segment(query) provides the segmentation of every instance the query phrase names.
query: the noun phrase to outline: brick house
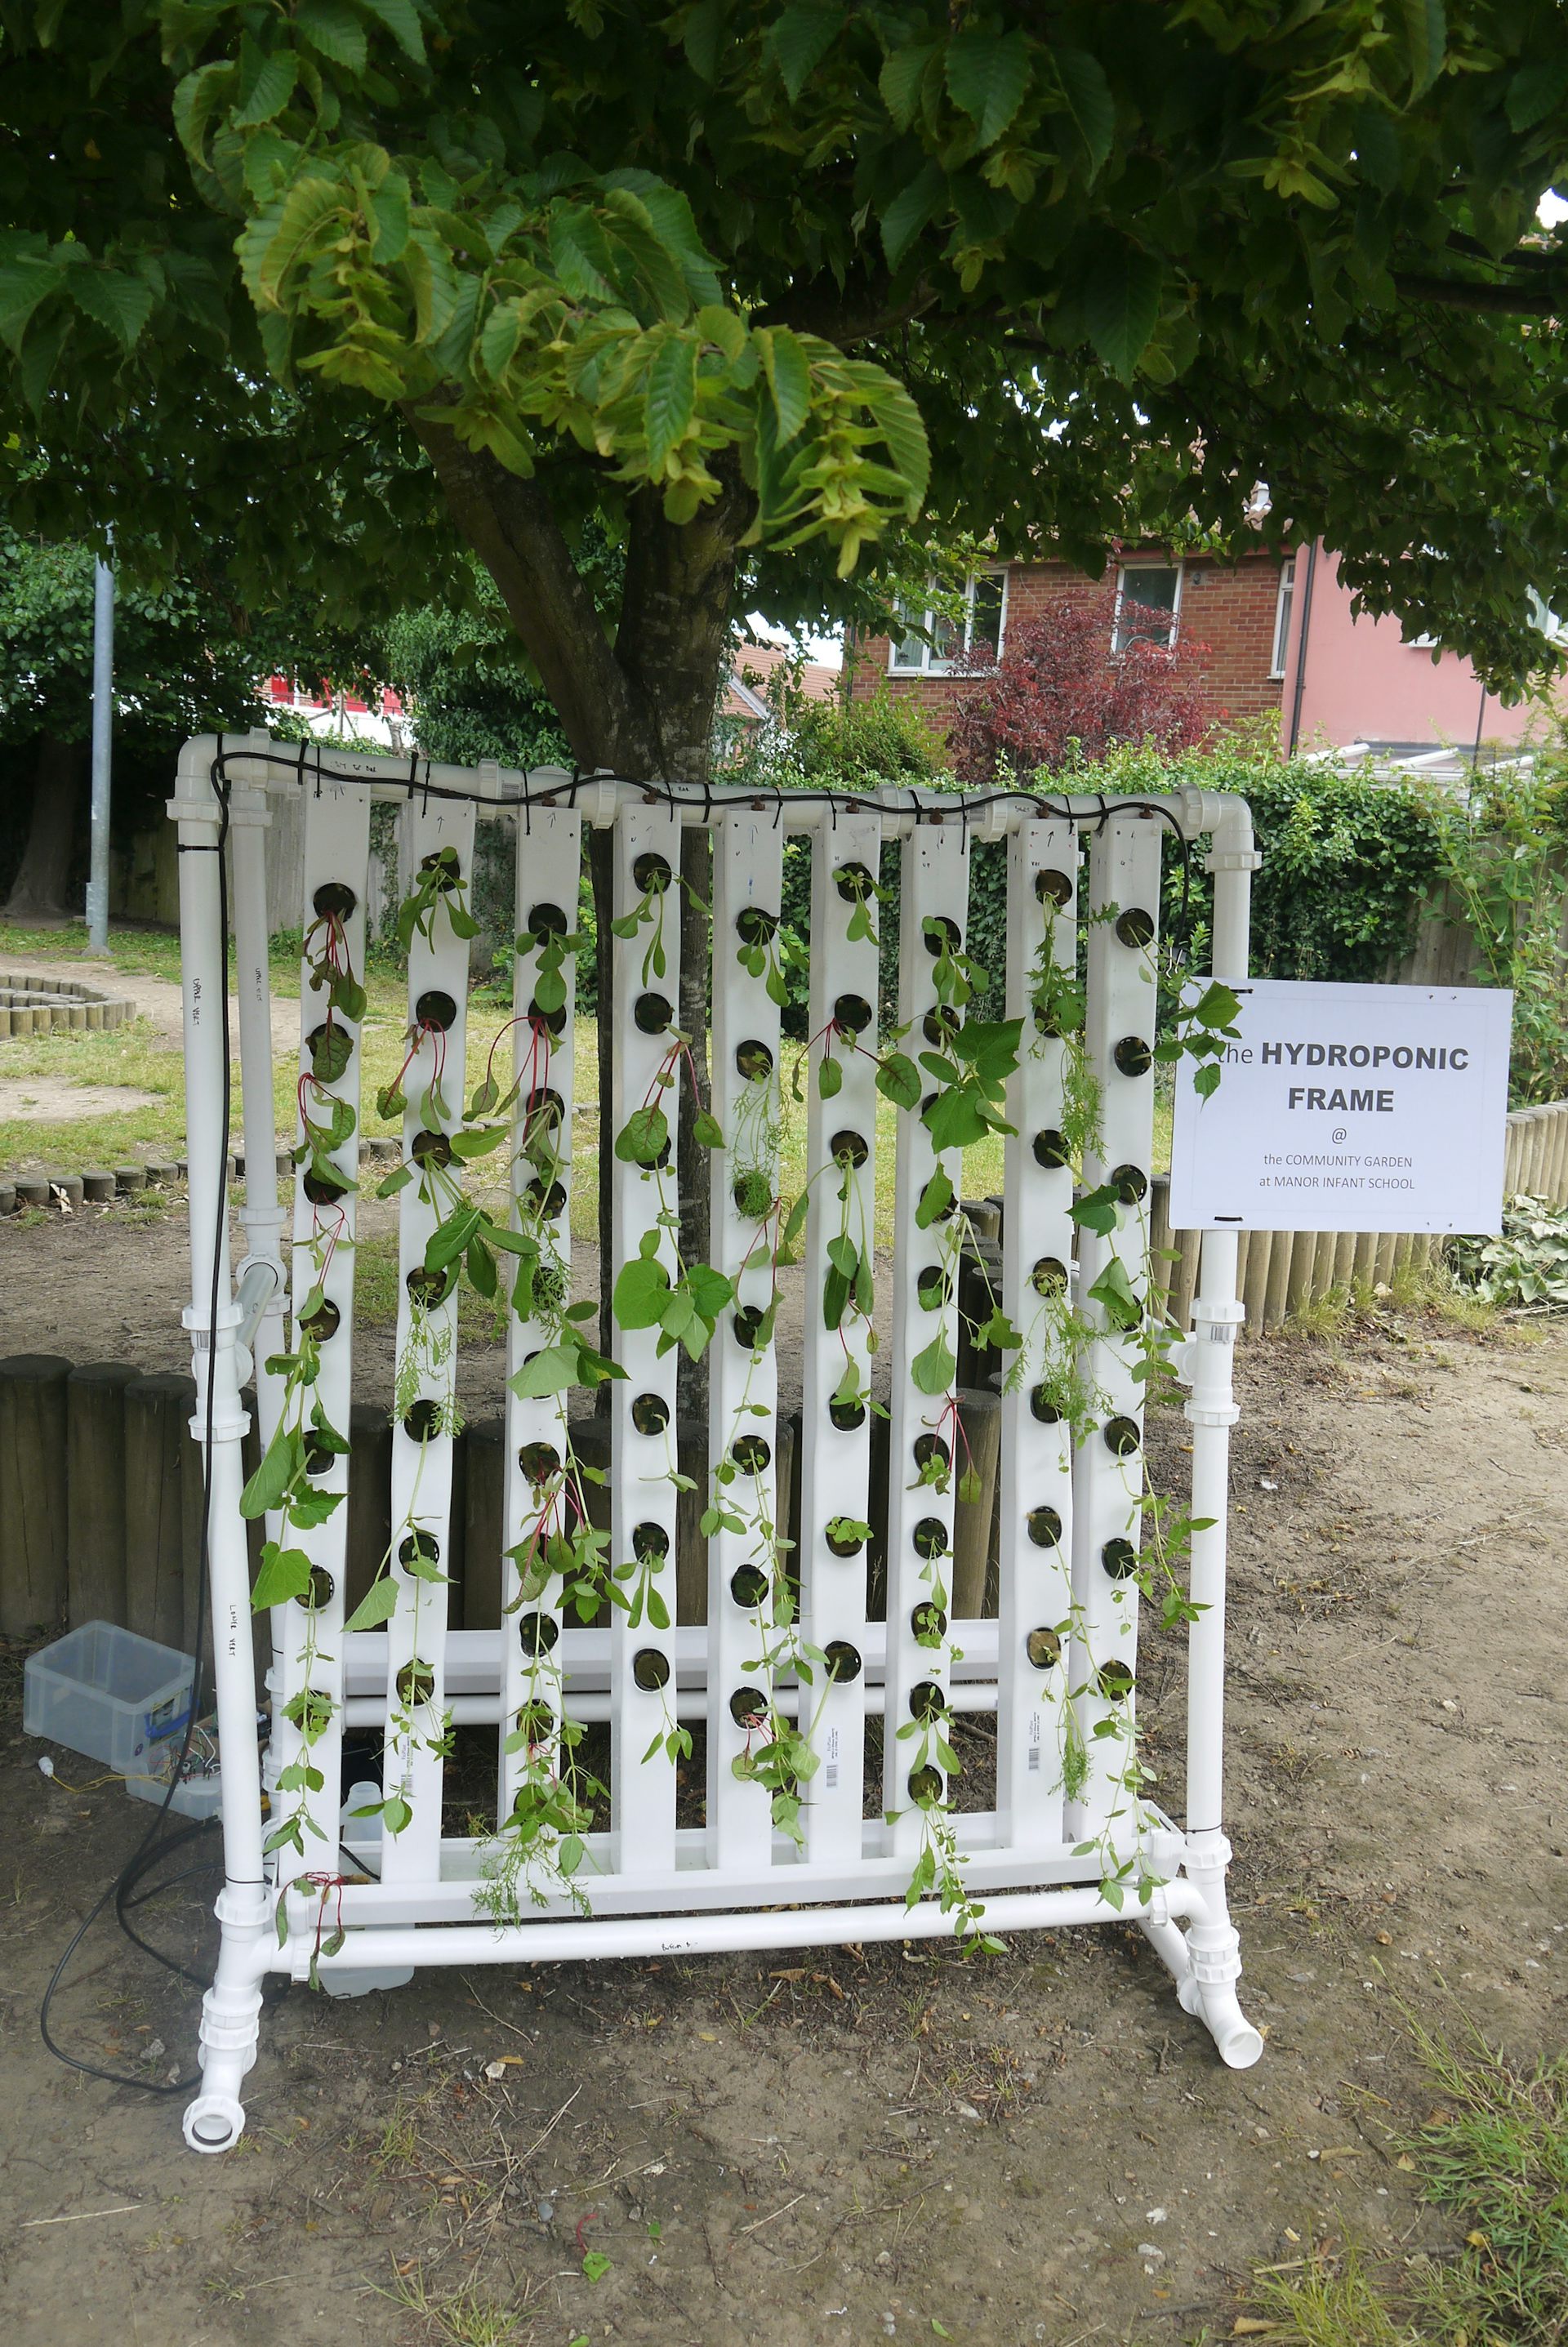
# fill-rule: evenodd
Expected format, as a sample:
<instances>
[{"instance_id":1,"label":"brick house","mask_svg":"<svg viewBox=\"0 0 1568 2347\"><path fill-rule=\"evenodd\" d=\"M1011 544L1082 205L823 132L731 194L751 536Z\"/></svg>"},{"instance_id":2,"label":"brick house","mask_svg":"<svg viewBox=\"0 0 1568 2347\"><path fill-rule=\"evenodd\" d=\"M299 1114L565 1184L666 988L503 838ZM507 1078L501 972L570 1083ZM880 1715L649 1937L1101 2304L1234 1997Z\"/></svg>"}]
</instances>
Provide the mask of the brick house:
<instances>
[{"instance_id":1,"label":"brick house","mask_svg":"<svg viewBox=\"0 0 1568 2347\"><path fill-rule=\"evenodd\" d=\"M952 654L1006 642L1009 626L1048 618L1054 602L1112 589L1117 617L1106 635L1109 663L1127 614L1140 633L1182 630L1205 651L1199 697L1219 724L1273 714L1286 748L1327 743L1409 756L1446 744L1516 743L1532 722L1529 705L1503 708L1460 654L1436 651L1429 639L1405 637L1397 620L1356 615L1333 554L1318 542L1282 558L1261 551L1232 561L1154 548L1129 551L1097 582L1061 560L1017 561L981 569L968 581L964 628L932 647L920 635L861 637L846 647L850 696L861 700L882 689L916 702L943 733L961 695L983 688L983 677L952 673Z\"/></svg>"}]
</instances>

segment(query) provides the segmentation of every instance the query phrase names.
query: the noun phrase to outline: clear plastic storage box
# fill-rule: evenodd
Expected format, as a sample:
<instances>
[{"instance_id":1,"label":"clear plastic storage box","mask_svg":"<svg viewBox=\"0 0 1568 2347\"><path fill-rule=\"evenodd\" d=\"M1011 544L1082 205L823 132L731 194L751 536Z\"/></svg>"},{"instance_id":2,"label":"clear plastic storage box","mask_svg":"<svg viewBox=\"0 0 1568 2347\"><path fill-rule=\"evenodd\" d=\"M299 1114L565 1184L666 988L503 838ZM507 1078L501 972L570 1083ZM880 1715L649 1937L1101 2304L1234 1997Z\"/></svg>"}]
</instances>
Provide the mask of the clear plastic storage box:
<instances>
[{"instance_id":1,"label":"clear plastic storage box","mask_svg":"<svg viewBox=\"0 0 1568 2347\"><path fill-rule=\"evenodd\" d=\"M111 1624L90 1621L28 1659L25 1666L24 1727L26 1733L57 1742L124 1775L148 1771L152 1755L170 1738L182 1737L196 1680L192 1658Z\"/></svg>"}]
</instances>

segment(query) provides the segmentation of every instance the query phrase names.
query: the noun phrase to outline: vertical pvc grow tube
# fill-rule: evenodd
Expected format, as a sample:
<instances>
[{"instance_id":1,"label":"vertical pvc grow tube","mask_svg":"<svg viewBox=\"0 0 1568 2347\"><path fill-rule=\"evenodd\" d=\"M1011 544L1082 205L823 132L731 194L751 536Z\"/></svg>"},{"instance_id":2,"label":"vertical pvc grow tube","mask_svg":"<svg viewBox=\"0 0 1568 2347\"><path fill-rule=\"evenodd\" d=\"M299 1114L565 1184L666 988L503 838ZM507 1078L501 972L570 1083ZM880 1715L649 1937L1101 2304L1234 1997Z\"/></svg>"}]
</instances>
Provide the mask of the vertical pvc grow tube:
<instances>
[{"instance_id":1,"label":"vertical pvc grow tube","mask_svg":"<svg viewBox=\"0 0 1568 2347\"><path fill-rule=\"evenodd\" d=\"M626 1373L611 1391L611 1560L631 1603L613 1606L611 1631L611 1840L614 1867L621 1874L669 1873L674 1866L676 1763L665 1742L675 1724L674 1646L677 1509L677 1361L673 1349L660 1350L657 1327L626 1327L616 1322L615 1358ZM668 1155L661 1165L645 1165L617 1155L613 1176L611 1276L618 1280L629 1262L646 1254L673 1280L679 1267L675 1209L679 1127L691 1081L690 1066L679 1045L680 954L680 821L667 805L633 802L623 805L614 825L614 915L618 922L642 916L633 936L614 939L613 1141L624 1133L634 1112L656 1107L668 1122Z\"/></svg>"},{"instance_id":2,"label":"vertical pvc grow tube","mask_svg":"<svg viewBox=\"0 0 1568 2347\"><path fill-rule=\"evenodd\" d=\"M758 1325L774 1301L771 1257L778 1226L781 1007L769 994L767 954L774 950L783 887L783 831L776 809L730 810L713 827L712 1104L724 1143L712 1153L710 1204L712 1266L736 1285L736 1304L721 1316L709 1352L709 1378L707 1829L710 1864L733 1871L768 1861L771 1850L769 1788L734 1776L734 1759L767 1735L774 1671L765 1656L784 1632L777 1615L791 1602L778 1483L777 1368L774 1330ZM741 952L765 957L759 974L739 965Z\"/></svg>"},{"instance_id":3,"label":"vertical pvc grow tube","mask_svg":"<svg viewBox=\"0 0 1568 2347\"><path fill-rule=\"evenodd\" d=\"M954 1393L958 1329L958 1276L961 1240L955 1205L961 1183L961 1153L938 1151L917 1108L898 1115L887 1510L887 1612L884 1796L896 1850L912 1855L919 1850L927 1827L910 1781L910 1740L898 1732L914 1716L910 1696L917 1688L935 1688L921 1710L945 1703L951 1662L953 1489L960 1449ZM917 822L904 843L901 860L898 1022L911 1055L940 1054L961 1013L938 1004L933 974L941 934L959 948L967 933L968 861L967 832L960 817L932 814ZM946 1445L950 1469L946 1490L921 1481L923 1439ZM935 1387L921 1365L939 1344L952 1363L946 1383ZM940 1174L950 1186L951 1203L932 1215L933 1184ZM934 1088L937 1080L923 1066L922 1083ZM946 1799L946 1777L935 1772Z\"/></svg>"},{"instance_id":4,"label":"vertical pvc grow tube","mask_svg":"<svg viewBox=\"0 0 1568 2347\"><path fill-rule=\"evenodd\" d=\"M1115 1226L1108 1234L1080 1228L1078 1308L1096 1332L1083 1362L1098 1422L1079 1445L1075 1460L1072 1562L1079 1628L1073 1665L1074 1698L1083 1758L1083 1789L1068 1809L1068 1833L1078 1843L1100 1843L1107 1873L1135 1856L1140 1831L1132 1734L1138 1618L1137 1561L1142 1541L1143 1387L1132 1375L1138 1360L1136 1334L1095 1290L1123 1297L1123 1311L1142 1313L1147 1303L1147 1204L1152 1153L1161 827L1148 817L1116 815L1091 834L1086 1042L1101 1092L1098 1137L1084 1153L1084 1186L1116 1191Z\"/></svg>"},{"instance_id":5,"label":"vertical pvc grow tube","mask_svg":"<svg viewBox=\"0 0 1568 2347\"><path fill-rule=\"evenodd\" d=\"M570 1296L576 955L567 952L561 966L567 1000L559 1011L537 1003L535 987L547 935L576 933L581 854L581 817L574 808L519 810L516 887L511 1080L518 1087L510 1140L513 1228L540 1227L554 1259L535 1275L562 1287L548 1303L553 1316ZM552 1532L569 1532L586 1495L570 1471L569 1390L524 1399L514 1382L535 1354L553 1339L538 1309L528 1320L509 1310L500 1645L502 1694L497 1826L504 1830L526 1773L528 1747L518 1741L537 1720L538 1746L554 1742L564 1706L560 1578L545 1573L545 1550ZM517 1266L503 1257L502 1277L510 1280Z\"/></svg>"},{"instance_id":6,"label":"vertical pvc grow tube","mask_svg":"<svg viewBox=\"0 0 1568 2347\"><path fill-rule=\"evenodd\" d=\"M386 1630L387 1727L383 1780L383 1799L401 1799L410 1814L400 1824L384 1809L381 1878L384 1882L431 1882L440 1878L445 1746L445 1671L450 1562L453 1437L456 1422L458 1249L436 1265L427 1262L427 1250L439 1225L451 1233L462 1211L463 1162L450 1147L465 1107L468 945L449 917L472 877L476 814L473 805L412 801L405 821L414 878L446 871L454 884L435 888L425 926L416 928L408 947L408 1030L412 1057L404 1076L403 1154L416 1178L399 1194L399 1281L396 1344L398 1399L405 1403L393 1429L390 1575L397 1596Z\"/></svg>"},{"instance_id":7,"label":"vertical pvc grow tube","mask_svg":"<svg viewBox=\"0 0 1568 2347\"><path fill-rule=\"evenodd\" d=\"M997 1801L1000 1831L1020 1849L1060 1845L1063 1832L1063 1748L1071 1652L1072 1483L1071 1422L1053 1398L1046 1369L1069 1356L1065 1342L1052 1334L1071 1305L1072 1172L1063 1127L1066 1044L1038 1001L1050 999L1046 961L1071 979L1076 967L1079 836L1071 823L1029 822L1008 841L1007 1015L1020 1020L1020 1062L1009 1087L1008 1121L1016 1129L1006 1140L1002 1307L1023 1345L1006 1363L1000 1458Z\"/></svg>"},{"instance_id":8,"label":"vertical pvc grow tube","mask_svg":"<svg viewBox=\"0 0 1568 2347\"><path fill-rule=\"evenodd\" d=\"M804 1717L815 1716L819 1766L806 1809L807 1858L813 1865L859 1861L863 1848L866 1554L841 1555L831 1546L829 1527L836 1518L864 1523L869 1512L871 1355L867 1324L858 1310L845 1310L832 1327L824 1314L831 1266L828 1250L840 1236L874 1257L876 1103L875 1061L855 1048L847 1022L869 1005L874 1043L879 968L876 899L882 838L880 819L835 809L813 837L811 899L806 1173L809 1191L805 1251L800 1572L803 1636L827 1658L802 1698ZM821 1070L830 1058L840 1080L837 1091L823 1098Z\"/></svg>"}]
</instances>

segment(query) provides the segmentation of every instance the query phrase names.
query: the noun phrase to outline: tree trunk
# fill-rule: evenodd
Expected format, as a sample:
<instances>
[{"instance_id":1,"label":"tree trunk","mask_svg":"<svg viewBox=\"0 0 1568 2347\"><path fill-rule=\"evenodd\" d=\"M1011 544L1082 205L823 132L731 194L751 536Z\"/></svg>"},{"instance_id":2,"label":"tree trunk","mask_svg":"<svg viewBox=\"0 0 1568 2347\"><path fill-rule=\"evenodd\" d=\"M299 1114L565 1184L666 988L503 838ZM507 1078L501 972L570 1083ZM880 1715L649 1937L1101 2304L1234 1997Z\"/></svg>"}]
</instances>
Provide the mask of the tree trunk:
<instances>
[{"instance_id":1,"label":"tree trunk","mask_svg":"<svg viewBox=\"0 0 1568 2347\"><path fill-rule=\"evenodd\" d=\"M72 868L87 745L46 735L39 739L34 778L34 792L27 842L5 906L5 917L14 921L67 919L81 907L72 902Z\"/></svg>"}]
</instances>

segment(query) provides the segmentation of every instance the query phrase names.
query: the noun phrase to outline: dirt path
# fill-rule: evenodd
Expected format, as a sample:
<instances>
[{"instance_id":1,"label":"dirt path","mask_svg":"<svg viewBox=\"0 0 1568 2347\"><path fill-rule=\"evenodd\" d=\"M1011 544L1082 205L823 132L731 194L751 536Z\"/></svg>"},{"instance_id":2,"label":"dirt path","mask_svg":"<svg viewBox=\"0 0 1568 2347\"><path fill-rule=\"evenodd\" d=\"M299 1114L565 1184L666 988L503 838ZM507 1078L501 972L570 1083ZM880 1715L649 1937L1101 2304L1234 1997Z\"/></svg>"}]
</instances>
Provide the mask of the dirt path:
<instances>
[{"instance_id":1,"label":"dirt path","mask_svg":"<svg viewBox=\"0 0 1568 2347\"><path fill-rule=\"evenodd\" d=\"M1226 2074L1134 1932L1046 1934L973 1968L930 1949L424 1975L401 1992L338 2004L291 1988L265 2014L242 2149L204 2163L180 2147L179 2107L77 2078L51 2063L36 2037L36 1999L70 1928L143 1829L117 1787L76 1796L43 1780L13 1715L0 1758L10 1854L5 1970L0 2306L20 2342L107 2337L205 2347L503 2339L786 2346L948 2337L993 2347L1228 2335L1248 2271L1349 2231L1377 2250L1447 2241L1451 2227L1419 2205L1388 2134L1429 2107L1400 2030L1398 1999L1440 2022L1451 1987L1483 2027L1526 2052L1562 2040L1568 1917L1568 1809L1562 1788L1568 1641L1560 1563L1568 1538L1568 1342L1483 1345L1413 1321L1367 1330L1344 1350L1283 1341L1245 1349L1235 1471L1230 1811L1248 2010L1269 2034L1259 2068ZM128 1952L112 1928L96 1931L56 2011L68 2045L190 2075L197 1995ZM1179 1647L1150 1642L1141 1674L1154 1765L1171 1769L1183 1690ZM210 1882L200 1877L138 1917L162 1944L197 1949ZM457 2303L443 2331L375 2293L390 2291ZM1162 1413L1153 1447L1177 1466L1184 1421ZM516 2331L480 2326L483 2305L518 2308ZM583 2277L585 2250L610 2260L597 2282Z\"/></svg>"}]
</instances>

